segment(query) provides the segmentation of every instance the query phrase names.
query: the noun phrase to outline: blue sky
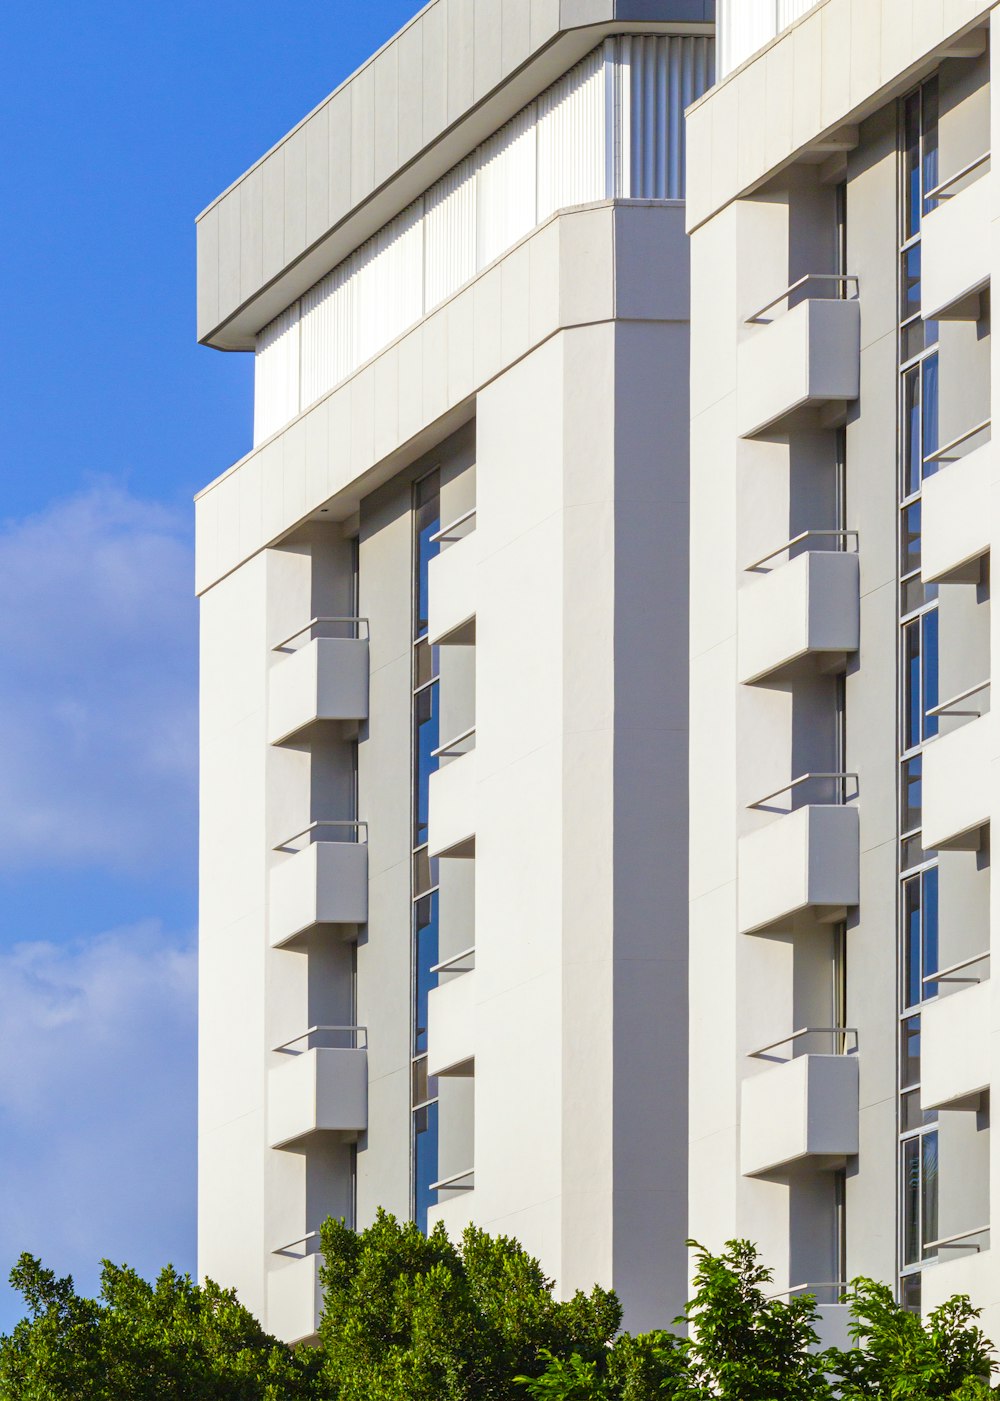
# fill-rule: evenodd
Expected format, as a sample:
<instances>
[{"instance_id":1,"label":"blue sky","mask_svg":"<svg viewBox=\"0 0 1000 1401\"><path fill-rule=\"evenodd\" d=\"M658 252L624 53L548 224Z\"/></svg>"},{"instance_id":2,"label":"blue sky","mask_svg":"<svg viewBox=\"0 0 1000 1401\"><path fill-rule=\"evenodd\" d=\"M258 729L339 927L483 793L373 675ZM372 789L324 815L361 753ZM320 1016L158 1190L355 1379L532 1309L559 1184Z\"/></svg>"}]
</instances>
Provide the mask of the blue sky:
<instances>
[{"instance_id":1,"label":"blue sky","mask_svg":"<svg viewBox=\"0 0 1000 1401\"><path fill-rule=\"evenodd\" d=\"M5 324L0 346L0 1041L0 1330L21 1314L4 1276L19 1251L29 1249L91 1290L102 1254L150 1272L167 1261L195 1270L196 605L192 597L192 494L250 447L252 368L249 357L205 351L194 342L194 216L404 22L417 7L408 1L172 0L168 4L10 2L0 9L0 125L3 131L0 273Z\"/></svg>"}]
</instances>

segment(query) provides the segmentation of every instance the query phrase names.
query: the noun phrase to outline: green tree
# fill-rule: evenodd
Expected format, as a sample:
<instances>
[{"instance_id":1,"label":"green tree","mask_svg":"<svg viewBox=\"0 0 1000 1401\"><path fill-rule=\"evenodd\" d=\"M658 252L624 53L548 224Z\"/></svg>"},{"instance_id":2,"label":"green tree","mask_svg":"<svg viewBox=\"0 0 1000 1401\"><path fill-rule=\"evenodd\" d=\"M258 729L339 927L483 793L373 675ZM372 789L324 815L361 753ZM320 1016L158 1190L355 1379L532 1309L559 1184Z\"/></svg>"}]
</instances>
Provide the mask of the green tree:
<instances>
[{"instance_id":1,"label":"green tree","mask_svg":"<svg viewBox=\"0 0 1000 1401\"><path fill-rule=\"evenodd\" d=\"M200 1287L168 1267L151 1286L132 1270L104 1262L99 1300L87 1300L76 1293L72 1278L59 1278L26 1253L11 1272L11 1282L25 1298L29 1314L0 1345L0 1395L7 1401L183 1401L287 1401L316 1395L312 1382L319 1361L307 1352L296 1354L265 1332L232 1293L209 1282Z\"/></svg>"},{"instance_id":2,"label":"green tree","mask_svg":"<svg viewBox=\"0 0 1000 1401\"><path fill-rule=\"evenodd\" d=\"M957 1296L930 1313L925 1320L898 1305L889 1286L861 1278L853 1283L848 1299L853 1314L852 1333L856 1347L831 1359L831 1369L838 1379L837 1392L846 1401L876 1398L882 1401L964 1401L1000 1395L1000 1388L991 1387L990 1345L977 1324L979 1315L966 1296Z\"/></svg>"},{"instance_id":3,"label":"green tree","mask_svg":"<svg viewBox=\"0 0 1000 1401\"><path fill-rule=\"evenodd\" d=\"M468 1227L459 1246L452 1244L440 1224L427 1238L411 1223L402 1224L382 1211L370 1228L357 1234L336 1222L328 1222L322 1229L324 1306L319 1332L324 1395L343 1401L507 1401L525 1396L513 1380L516 1373L535 1376L545 1370L546 1354L563 1358L577 1353L586 1362L602 1357L620 1325L622 1312L615 1296L599 1288L563 1303L553 1299L552 1284L535 1261L514 1241Z\"/></svg>"}]
</instances>

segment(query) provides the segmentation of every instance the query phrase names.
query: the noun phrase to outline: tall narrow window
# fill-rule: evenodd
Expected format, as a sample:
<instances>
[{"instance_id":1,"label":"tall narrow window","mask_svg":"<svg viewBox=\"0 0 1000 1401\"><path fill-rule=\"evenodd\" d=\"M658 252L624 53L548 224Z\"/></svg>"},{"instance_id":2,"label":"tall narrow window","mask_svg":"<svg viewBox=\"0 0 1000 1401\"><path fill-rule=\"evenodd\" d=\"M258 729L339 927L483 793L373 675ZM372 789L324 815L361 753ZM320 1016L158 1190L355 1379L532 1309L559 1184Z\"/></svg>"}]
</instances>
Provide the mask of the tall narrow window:
<instances>
[{"instance_id":1,"label":"tall narrow window","mask_svg":"<svg viewBox=\"0 0 1000 1401\"><path fill-rule=\"evenodd\" d=\"M414 488L413 516L412 793L412 924L411 947L411 1201L413 1220L426 1233L429 1207L435 1203L431 1185L438 1180L438 1112L436 1080L427 1073L427 1035L429 995L438 982L433 970L439 962L437 864L427 853L430 780L438 765L437 751L440 746L438 652L428 641L429 566L440 547L435 539L440 527L439 473L433 472L419 481Z\"/></svg>"},{"instance_id":2,"label":"tall narrow window","mask_svg":"<svg viewBox=\"0 0 1000 1401\"><path fill-rule=\"evenodd\" d=\"M921 231L923 218L935 205L927 196L938 180L937 81L932 79L903 101L900 119L900 202L898 490L899 494L899 797L898 998L899 1026L899 1297L906 1307L919 1310L921 1302L921 1270L926 1259L934 1257L937 1229L938 1134L936 1113L922 1109L920 1086L921 1007L937 994L938 950L938 873L935 853L922 850L922 748L938 734L938 719L933 713L939 701L938 591L921 580L921 500L924 481L936 472L939 443L938 323L921 319Z\"/></svg>"}]
</instances>

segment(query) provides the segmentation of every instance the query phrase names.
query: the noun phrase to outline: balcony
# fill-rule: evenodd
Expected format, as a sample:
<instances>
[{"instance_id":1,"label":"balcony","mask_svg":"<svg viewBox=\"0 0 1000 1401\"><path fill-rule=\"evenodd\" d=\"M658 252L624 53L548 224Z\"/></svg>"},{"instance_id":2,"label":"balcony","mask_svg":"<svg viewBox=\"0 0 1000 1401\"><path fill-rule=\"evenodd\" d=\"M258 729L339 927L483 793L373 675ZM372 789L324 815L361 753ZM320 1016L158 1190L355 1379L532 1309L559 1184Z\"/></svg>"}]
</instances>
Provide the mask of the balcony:
<instances>
[{"instance_id":1,"label":"balcony","mask_svg":"<svg viewBox=\"0 0 1000 1401\"><path fill-rule=\"evenodd\" d=\"M334 930L340 937L355 938L358 926L368 922L368 856L366 824L355 822L316 821L274 850L291 854L271 869L269 884L269 943L274 948L295 947L323 928ZM308 838L309 844L294 850L294 844Z\"/></svg>"},{"instance_id":2,"label":"balcony","mask_svg":"<svg viewBox=\"0 0 1000 1401\"><path fill-rule=\"evenodd\" d=\"M323 1256L313 1248L310 1253L291 1254L297 1250L307 1252L318 1243L316 1232L273 1253L277 1256L287 1257L287 1262L269 1272L267 1278L267 1330L290 1345L311 1341L316 1336L323 1303L323 1291L318 1275Z\"/></svg>"},{"instance_id":3,"label":"balcony","mask_svg":"<svg viewBox=\"0 0 1000 1401\"><path fill-rule=\"evenodd\" d=\"M334 1134L344 1141L354 1141L367 1129L367 1044L365 1028L317 1026L274 1049L287 1060L268 1072L268 1142L272 1148L303 1148L316 1134ZM318 1046L311 1044L317 1038L341 1044Z\"/></svg>"},{"instance_id":4,"label":"balcony","mask_svg":"<svg viewBox=\"0 0 1000 1401\"><path fill-rule=\"evenodd\" d=\"M316 618L273 649L286 655L281 662L272 667L269 676L268 739L271 744L306 741L315 726L333 722L351 731L368 716L369 647L366 620L355 618ZM350 631L352 636L314 636L317 630L339 629Z\"/></svg>"},{"instance_id":5,"label":"balcony","mask_svg":"<svg viewBox=\"0 0 1000 1401\"><path fill-rule=\"evenodd\" d=\"M991 543L991 506L992 444L981 440L992 426L987 419L926 459L940 464L939 470L924 479L922 491L921 526L922 576L924 583L980 583L984 559L989 555ZM966 449L965 455L958 455L960 449Z\"/></svg>"},{"instance_id":6,"label":"balcony","mask_svg":"<svg viewBox=\"0 0 1000 1401\"><path fill-rule=\"evenodd\" d=\"M843 1168L847 1159L859 1152L859 1085L856 1032L850 1028L805 1028L752 1054L754 1058L770 1058L775 1050L808 1037L831 1036L845 1048L853 1036L854 1054L801 1054L742 1081L741 1140L741 1170L744 1176L784 1175L801 1169L826 1170Z\"/></svg>"},{"instance_id":7,"label":"balcony","mask_svg":"<svg viewBox=\"0 0 1000 1401\"><path fill-rule=\"evenodd\" d=\"M428 639L431 644L474 644L476 635L476 588L480 546L480 538L475 526L476 512L473 508L442 529L432 538L441 544L440 553L430 561L428 579Z\"/></svg>"},{"instance_id":8,"label":"balcony","mask_svg":"<svg viewBox=\"0 0 1000 1401\"><path fill-rule=\"evenodd\" d=\"M475 784L476 780L475 727L433 751L442 764L430 777L429 794L428 848L430 857L475 857Z\"/></svg>"},{"instance_id":9,"label":"balcony","mask_svg":"<svg viewBox=\"0 0 1000 1401\"><path fill-rule=\"evenodd\" d=\"M991 804L992 716L988 711L927 744L923 752L922 826L924 847L928 850L978 850L981 844L982 829L989 824ZM986 692L988 681L966 691L928 712L943 717L975 714L973 698Z\"/></svg>"},{"instance_id":10,"label":"balcony","mask_svg":"<svg viewBox=\"0 0 1000 1401\"><path fill-rule=\"evenodd\" d=\"M468 1076L474 1073L475 1039L475 949L469 949L439 964L432 970L441 981L429 994L428 1017L428 1074L432 1076Z\"/></svg>"},{"instance_id":11,"label":"balcony","mask_svg":"<svg viewBox=\"0 0 1000 1401\"><path fill-rule=\"evenodd\" d=\"M937 1262L926 1266L921 1273L921 1307L924 1317L958 1294L968 1294L974 1307L983 1308L994 1304L996 1297L993 1263L990 1248L990 1229L989 1225L971 1229L937 1242Z\"/></svg>"},{"instance_id":12,"label":"balcony","mask_svg":"<svg viewBox=\"0 0 1000 1401\"><path fill-rule=\"evenodd\" d=\"M980 294L990 283L992 213L990 206L991 181L985 177L991 154L986 153L929 192L928 198L936 198L940 203L923 218L921 233L921 312L925 319L948 320L954 319L977 320L981 315Z\"/></svg>"},{"instance_id":13,"label":"balcony","mask_svg":"<svg viewBox=\"0 0 1000 1401\"><path fill-rule=\"evenodd\" d=\"M807 551L774 568L764 577L739 592L738 665L740 681L746 684L786 681L805 675L843 670L848 656L859 648L860 608L860 576L858 554L831 550ZM749 568L756 571L778 555L817 535L843 536L854 532L813 531L805 532Z\"/></svg>"},{"instance_id":14,"label":"balcony","mask_svg":"<svg viewBox=\"0 0 1000 1401\"><path fill-rule=\"evenodd\" d=\"M737 431L743 437L784 434L806 421L832 425L843 414L846 404L857 399L860 391L860 307L858 301L823 298L802 300L740 342L738 354ZM853 277L811 275L804 277L749 319L747 324L756 324L777 306L812 282L832 282L841 286L858 281Z\"/></svg>"},{"instance_id":15,"label":"balcony","mask_svg":"<svg viewBox=\"0 0 1000 1401\"><path fill-rule=\"evenodd\" d=\"M818 1338L818 1352L834 1347L845 1351L853 1346L849 1330L852 1319L851 1307L843 1300L849 1286L845 1283L823 1283L798 1285L771 1297L782 1298L812 1296L817 1306L817 1315L814 1325Z\"/></svg>"},{"instance_id":16,"label":"balcony","mask_svg":"<svg viewBox=\"0 0 1000 1401\"><path fill-rule=\"evenodd\" d=\"M475 1176L473 1168L432 1184L432 1189L438 1192L438 1202L428 1210L428 1229L432 1230L438 1220L443 1223L450 1239L456 1243L460 1242L464 1228L475 1220Z\"/></svg>"},{"instance_id":17,"label":"balcony","mask_svg":"<svg viewBox=\"0 0 1000 1401\"><path fill-rule=\"evenodd\" d=\"M797 927L842 920L848 908L859 903L859 824L857 808L838 802L802 806L778 816L775 821L741 837L738 846L738 915L740 932L748 934L785 933ZM768 805L779 795L819 781L837 786L846 795L845 784L855 781L855 774L805 774L754 804L754 808L773 811Z\"/></svg>"},{"instance_id":18,"label":"balcony","mask_svg":"<svg viewBox=\"0 0 1000 1401\"><path fill-rule=\"evenodd\" d=\"M968 981L975 984L941 996L924 1004L921 1023L921 1104L926 1109L979 1109L981 1094L990 1087L990 984L988 980L976 982L976 967L982 968L990 954L982 954L943 970L937 975L941 984Z\"/></svg>"}]
</instances>

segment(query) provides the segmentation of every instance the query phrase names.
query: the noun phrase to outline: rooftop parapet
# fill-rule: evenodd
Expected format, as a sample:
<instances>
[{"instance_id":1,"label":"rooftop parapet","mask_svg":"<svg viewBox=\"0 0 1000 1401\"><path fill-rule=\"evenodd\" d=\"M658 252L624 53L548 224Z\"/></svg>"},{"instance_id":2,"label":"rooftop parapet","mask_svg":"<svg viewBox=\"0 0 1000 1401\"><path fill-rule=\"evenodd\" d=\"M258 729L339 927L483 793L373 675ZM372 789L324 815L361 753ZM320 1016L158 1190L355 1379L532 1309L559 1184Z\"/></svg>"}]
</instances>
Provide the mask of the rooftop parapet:
<instances>
[{"instance_id":1,"label":"rooftop parapet","mask_svg":"<svg viewBox=\"0 0 1000 1401\"><path fill-rule=\"evenodd\" d=\"M716 0L431 0L430 4L198 217L198 340L220 349L252 350L259 331L601 41L614 33L710 33Z\"/></svg>"}]
</instances>

